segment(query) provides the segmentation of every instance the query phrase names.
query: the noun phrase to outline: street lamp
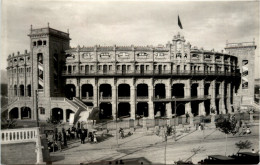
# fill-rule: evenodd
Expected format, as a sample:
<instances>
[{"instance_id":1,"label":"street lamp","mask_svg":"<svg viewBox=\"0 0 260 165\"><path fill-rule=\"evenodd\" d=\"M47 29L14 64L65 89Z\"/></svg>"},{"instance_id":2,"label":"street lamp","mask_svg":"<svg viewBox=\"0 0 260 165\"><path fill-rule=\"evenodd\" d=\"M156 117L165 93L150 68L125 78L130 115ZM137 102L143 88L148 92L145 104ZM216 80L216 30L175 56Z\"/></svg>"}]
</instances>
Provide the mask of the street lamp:
<instances>
[{"instance_id":1,"label":"street lamp","mask_svg":"<svg viewBox=\"0 0 260 165\"><path fill-rule=\"evenodd\" d=\"M176 107L177 109L176 102L176 97L175 96L171 97L174 99L174 139L176 142Z\"/></svg>"}]
</instances>

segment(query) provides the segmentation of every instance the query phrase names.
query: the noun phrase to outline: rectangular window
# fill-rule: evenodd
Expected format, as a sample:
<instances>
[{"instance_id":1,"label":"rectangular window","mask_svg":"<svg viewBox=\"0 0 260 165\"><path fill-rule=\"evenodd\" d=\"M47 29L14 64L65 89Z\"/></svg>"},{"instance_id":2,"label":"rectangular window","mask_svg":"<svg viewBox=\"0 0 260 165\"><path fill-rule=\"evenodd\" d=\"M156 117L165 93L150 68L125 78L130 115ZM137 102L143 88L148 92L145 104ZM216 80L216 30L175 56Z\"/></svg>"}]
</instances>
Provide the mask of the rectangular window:
<instances>
[{"instance_id":1,"label":"rectangular window","mask_svg":"<svg viewBox=\"0 0 260 165\"><path fill-rule=\"evenodd\" d=\"M40 110L40 114L45 114L45 109L41 107L39 108Z\"/></svg>"},{"instance_id":2,"label":"rectangular window","mask_svg":"<svg viewBox=\"0 0 260 165\"><path fill-rule=\"evenodd\" d=\"M84 67L85 66L81 66L81 71L83 71Z\"/></svg>"},{"instance_id":3,"label":"rectangular window","mask_svg":"<svg viewBox=\"0 0 260 165\"><path fill-rule=\"evenodd\" d=\"M94 67L92 64L90 67L90 70L95 70L93 69Z\"/></svg>"},{"instance_id":4,"label":"rectangular window","mask_svg":"<svg viewBox=\"0 0 260 165\"><path fill-rule=\"evenodd\" d=\"M109 70L112 70L112 65L109 65Z\"/></svg>"},{"instance_id":5,"label":"rectangular window","mask_svg":"<svg viewBox=\"0 0 260 165\"><path fill-rule=\"evenodd\" d=\"M129 65L127 65L127 70L130 70L131 68L131 66Z\"/></svg>"}]
</instances>

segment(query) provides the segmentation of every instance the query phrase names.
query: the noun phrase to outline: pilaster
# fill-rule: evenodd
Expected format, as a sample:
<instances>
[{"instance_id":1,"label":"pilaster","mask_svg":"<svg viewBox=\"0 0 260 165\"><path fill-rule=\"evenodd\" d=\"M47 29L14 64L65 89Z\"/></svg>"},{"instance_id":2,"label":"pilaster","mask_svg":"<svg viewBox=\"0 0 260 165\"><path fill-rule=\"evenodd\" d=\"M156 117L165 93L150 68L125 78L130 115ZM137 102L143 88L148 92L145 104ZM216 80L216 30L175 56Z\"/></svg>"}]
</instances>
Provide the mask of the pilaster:
<instances>
[{"instance_id":1,"label":"pilaster","mask_svg":"<svg viewBox=\"0 0 260 165\"><path fill-rule=\"evenodd\" d=\"M134 86L130 86L130 91L131 89L130 96L130 100L131 98L130 103L130 107L131 105L130 112L130 119L135 119L136 105L136 87Z\"/></svg>"}]
</instances>

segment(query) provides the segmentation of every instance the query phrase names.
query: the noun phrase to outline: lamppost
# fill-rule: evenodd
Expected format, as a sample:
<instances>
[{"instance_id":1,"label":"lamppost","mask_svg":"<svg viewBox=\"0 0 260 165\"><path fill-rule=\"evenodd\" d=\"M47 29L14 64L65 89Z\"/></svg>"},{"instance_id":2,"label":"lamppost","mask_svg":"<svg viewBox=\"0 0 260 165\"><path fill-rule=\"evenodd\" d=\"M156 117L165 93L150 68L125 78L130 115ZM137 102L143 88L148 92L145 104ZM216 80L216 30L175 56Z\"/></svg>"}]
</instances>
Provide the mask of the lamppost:
<instances>
[{"instance_id":1,"label":"lamppost","mask_svg":"<svg viewBox=\"0 0 260 165\"><path fill-rule=\"evenodd\" d=\"M176 107L177 109L176 102L176 97L175 96L171 97L174 99L174 139L176 142Z\"/></svg>"}]
</instances>

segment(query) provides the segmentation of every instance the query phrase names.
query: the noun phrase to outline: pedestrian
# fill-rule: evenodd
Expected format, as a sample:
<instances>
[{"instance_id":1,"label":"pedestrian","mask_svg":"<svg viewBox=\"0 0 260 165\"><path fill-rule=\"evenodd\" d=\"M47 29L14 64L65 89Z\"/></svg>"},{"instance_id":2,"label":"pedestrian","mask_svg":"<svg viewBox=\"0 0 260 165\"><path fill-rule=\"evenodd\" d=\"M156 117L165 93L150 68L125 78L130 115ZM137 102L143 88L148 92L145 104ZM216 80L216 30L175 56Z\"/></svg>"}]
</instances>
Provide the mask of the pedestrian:
<instances>
[{"instance_id":1,"label":"pedestrian","mask_svg":"<svg viewBox=\"0 0 260 165\"><path fill-rule=\"evenodd\" d=\"M82 144L86 143L85 142L85 132L82 128L82 131L80 135L81 143Z\"/></svg>"},{"instance_id":2,"label":"pedestrian","mask_svg":"<svg viewBox=\"0 0 260 165\"><path fill-rule=\"evenodd\" d=\"M251 131L249 127L247 127L246 132L247 134L251 134Z\"/></svg>"},{"instance_id":3,"label":"pedestrian","mask_svg":"<svg viewBox=\"0 0 260 165\"><path fill-rule=\"evenodd\" d=\"M252 149L252 153L256 153L254 149Z\"/></svg>"},{"instance_id":4,"label":"pedestrian","mask_svg":"<svg viewBox=\"0 0 260 165\"><path fill-rule=\"evenodd\" d=\"M97 137L95 132L93 136L94 139L94 143L97 143Z\"/></svg>"},{"instance_id":5,"label":"pedestrian","mask_svg":"<svg viewBox=\"0 0 260 165\"><path fill-rule=\"evenodd\" d=\"M58 147L58 151L59 149L61 153L62 149L62 135L60 131L58 134L58 139L57 143Z\"/></svg>"},{"instance_id":6,"label":"pedestrian","mask_svg":"<svg viewBox=\"0 0 260 165\"><path fill-rule=\"evenodd\" d=\"M198 130L201 131L201 124L198 125Z\"/></svg>"},{"instance_id":7,"label":"pedestrian","mask_svg":"<svg viewBox=\"0 0 260 165\"><path fill-rule=\"evenodd\" d=\"M65 148L67 145L67 136L64 128L62 128L62 139L64 143Z\"/></svg>"}]
</instances>

